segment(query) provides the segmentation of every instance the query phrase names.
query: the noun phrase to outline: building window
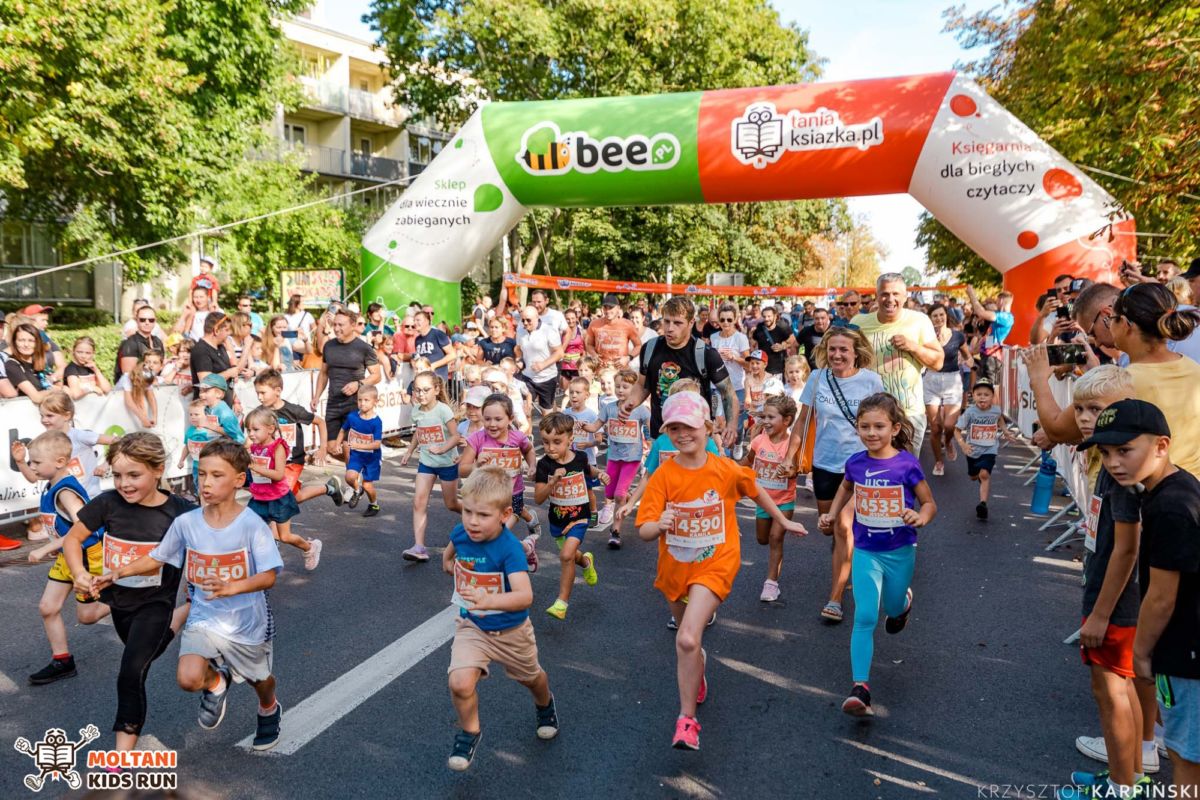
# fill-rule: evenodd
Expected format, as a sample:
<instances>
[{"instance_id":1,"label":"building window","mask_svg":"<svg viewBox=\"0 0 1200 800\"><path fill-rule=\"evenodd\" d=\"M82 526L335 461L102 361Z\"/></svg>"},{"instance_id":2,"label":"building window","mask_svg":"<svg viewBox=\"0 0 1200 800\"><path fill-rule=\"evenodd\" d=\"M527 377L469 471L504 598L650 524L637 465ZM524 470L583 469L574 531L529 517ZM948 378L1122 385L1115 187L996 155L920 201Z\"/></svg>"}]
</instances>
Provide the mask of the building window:
<instances>
[{"instance_id":1,"label":"building window","mask_svg":"<svg viewBox=\"0 0 1200 800\"><path fill-rule=\"evenodd\" d=\"M370 93L371 89L369 80L365 79L359 79L358 86L361 91Z\"/></svg>"},{"instance_id":2,"label":"building window","mask_svg":"<svg viewBox=\"0 0 1200 800\"><path fill-rule=\"evenodd\" d=\"M300 53L301 63L301 73L305 76L315 79L322 79L333 63L333 59L324 54L305 50Z\"/></svg>"},{"instance_id":3,"label":"building window","mask_svg":"<svg viewBox=\"0 0 1200 800\"><path fill-rule=\"evenodd\" d=\"M369 137L361 137L359 143L359 151L361 156L370 158L373 154L374 149L372 139Z\"/></svg>"},{"instance_id":4,"label":"building window","mask_svg":"<svg viewBox=\"0 0 1200 800\"><path fill-rule=\"evenodd\" d=\"M284 139L290 144L297 147L304 147L306 144L306 126L297 124L284 122Z\"/></svg>"}]
</instances>

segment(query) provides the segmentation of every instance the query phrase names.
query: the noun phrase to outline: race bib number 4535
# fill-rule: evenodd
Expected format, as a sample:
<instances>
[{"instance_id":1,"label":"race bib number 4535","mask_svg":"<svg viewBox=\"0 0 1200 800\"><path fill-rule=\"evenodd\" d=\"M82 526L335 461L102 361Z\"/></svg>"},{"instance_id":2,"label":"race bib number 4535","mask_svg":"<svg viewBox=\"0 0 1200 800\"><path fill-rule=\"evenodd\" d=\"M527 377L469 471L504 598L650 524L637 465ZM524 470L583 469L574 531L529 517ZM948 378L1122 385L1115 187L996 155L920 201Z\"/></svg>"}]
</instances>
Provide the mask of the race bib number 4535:
<instances>
[{"instance_id":1,"label":"race bib number 4535","mask_svg":"<svg viewBox=\"0 0 1200 800\"><path fill-rule=\"evenodd\" d=\"M224 581L240 580L248 577L248 554L245 548L223 553L206 553L190 549L186 551L185 564L185 577L189 583L198 584L211 577Z\"/></svg>"},{"instance_id":2,"label":"race bib number 4535","mask_svg":"<svg viewBox=\"0 0 1200 800\"><path fill-rule=\"evenodd\" d=\"M855 512L857 521L866 527L875 529L900 527L904 524L901 515L905 507L902 486L867 487L855 484Z\"/></svg>"}]
</instances>

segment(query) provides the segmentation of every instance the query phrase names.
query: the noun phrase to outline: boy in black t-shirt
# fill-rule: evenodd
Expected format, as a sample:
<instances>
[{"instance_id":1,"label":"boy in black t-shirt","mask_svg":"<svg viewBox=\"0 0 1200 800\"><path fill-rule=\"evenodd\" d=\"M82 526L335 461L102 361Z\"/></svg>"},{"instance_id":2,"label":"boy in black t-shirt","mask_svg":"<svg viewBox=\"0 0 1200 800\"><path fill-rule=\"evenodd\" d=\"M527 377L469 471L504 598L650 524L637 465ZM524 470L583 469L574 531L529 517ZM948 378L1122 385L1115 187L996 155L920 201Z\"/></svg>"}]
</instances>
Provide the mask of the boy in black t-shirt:
<instances>
[{"instance_id":1,"label":"boy in black t-shirt","mask_svg":"<svg viewBox=\"0 0 1200 800\"><path fill-rule=\"evenodd\" d=\"M319 465L324 463L328 441L325 419L300 406L282 399L283 383L282 377L276 370L266 370L255 378L254 386L261 405L276 412L282 436L289 446L289 458L285 470L285 478L298 503L322 496L330 496L336 506L342 505L344 497L342 485L336 476L331 476L325 484L302 487L300 479L305 463L305 449L303 425L313 425L321 443L314 455L314 463Z\"/></svg>"},{"instance_id":2,"label":"boy in black t-shirt","mask_svg":"<svg viewBox=\"0 0 1200 800\"><path fill-rule=\"evenodd\" d=\"M547 610L548 614L560 620L565 619L575 578L576 565L582 567L585 581L591 587L598 582L593 553L581 553L580 548L589 526L589 519L596 511L594 496L589 489L589 479L597 480L604 485L608 484L608 474L589 465L586 454L572 449L575 419L561 412L552 412L543 417L539 426L546 455L537 462L535 481L535 503L540 504L550 500L549 519L550 531L560 551L561 572L559 596Z\"/></svg>"},{"instance_id":3,"label":"boy in black t-shirt","mask_svg":"<svg viewBox=\"0 0 1200 800\"><path fill-rule=\"evenodd\" d=\"M1194 791L1200 784L1200 480L1173 465L1168 454L1172 438L1165 418L1157 406L1138 400L1125 400L1108 407L1099 415L1093 435L1084 444L1099 444L1105 467L1122 486L1141 484L1145 490L1141 509L1143 529L1139 550L1138 577L1142 598L1133 648L1134 671L1139 681L1155 681L1164 725L1164 743L1172 759L1174 785Z\"/></svg>"}]
</instances>

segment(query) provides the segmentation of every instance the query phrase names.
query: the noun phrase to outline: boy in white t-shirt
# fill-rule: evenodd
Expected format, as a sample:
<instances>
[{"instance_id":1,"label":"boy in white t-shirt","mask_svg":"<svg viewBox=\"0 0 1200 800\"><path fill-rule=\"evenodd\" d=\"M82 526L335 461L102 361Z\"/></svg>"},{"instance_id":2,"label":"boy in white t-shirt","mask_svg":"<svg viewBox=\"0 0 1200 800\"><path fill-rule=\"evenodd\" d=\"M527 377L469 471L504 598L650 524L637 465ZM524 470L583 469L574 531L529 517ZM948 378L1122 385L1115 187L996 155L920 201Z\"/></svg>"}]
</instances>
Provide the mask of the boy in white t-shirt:
<instances>
[{"instance_id":1,"label":"boy in white t-shirt","mask_svg":"<svg viewBox=\"0 0 1200 800\"><path fill-rule=\"evenodd\" d=\"M192 606L181 638L177 680L182 689L202 692L198 724L208 730L216 729L224 717L228 692L235 673L252 685L258 696L257 728L253 743L254 750L270 750L279 740L282 708L275 695L272 650L274 623L266 595L283 564L268 525L234 497L244 483L251 456L244 447L224 438L206 444L199 455L199 491L204 507L177 517L160 543L148 555L99 579L105 584L127 576L152 573L166 563L184 570Z\"/></svg>"}]
</instances>

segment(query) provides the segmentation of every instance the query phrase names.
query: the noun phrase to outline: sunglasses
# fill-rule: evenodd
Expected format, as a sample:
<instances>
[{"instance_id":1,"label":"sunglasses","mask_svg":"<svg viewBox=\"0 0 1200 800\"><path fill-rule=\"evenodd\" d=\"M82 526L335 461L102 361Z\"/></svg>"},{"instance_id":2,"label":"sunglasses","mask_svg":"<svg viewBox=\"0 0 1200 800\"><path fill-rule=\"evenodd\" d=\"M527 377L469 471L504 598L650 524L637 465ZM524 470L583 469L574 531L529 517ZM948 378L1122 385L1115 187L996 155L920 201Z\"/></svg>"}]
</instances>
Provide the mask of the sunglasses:
<instances>
[{"instance_id":1,"label":"sunglasses","mask_svg":"<svg viewBox=\"0 0 1200 800\"><path fill-rule=\"evenodd\" d=\"M157 321L155 317L139 317L137 322L148 322L153 323Z\"/></svg>"},{"instance_id":2,"label":"sunglasses","mask_svg":"<svg viewBox=\"0 0 1200 800\"><path fill-rule=\"evenodd\" d=\"M730 317L720 317L719 320L721 322L734 322L736 318Z\"/></svg>"}]
</instances>

